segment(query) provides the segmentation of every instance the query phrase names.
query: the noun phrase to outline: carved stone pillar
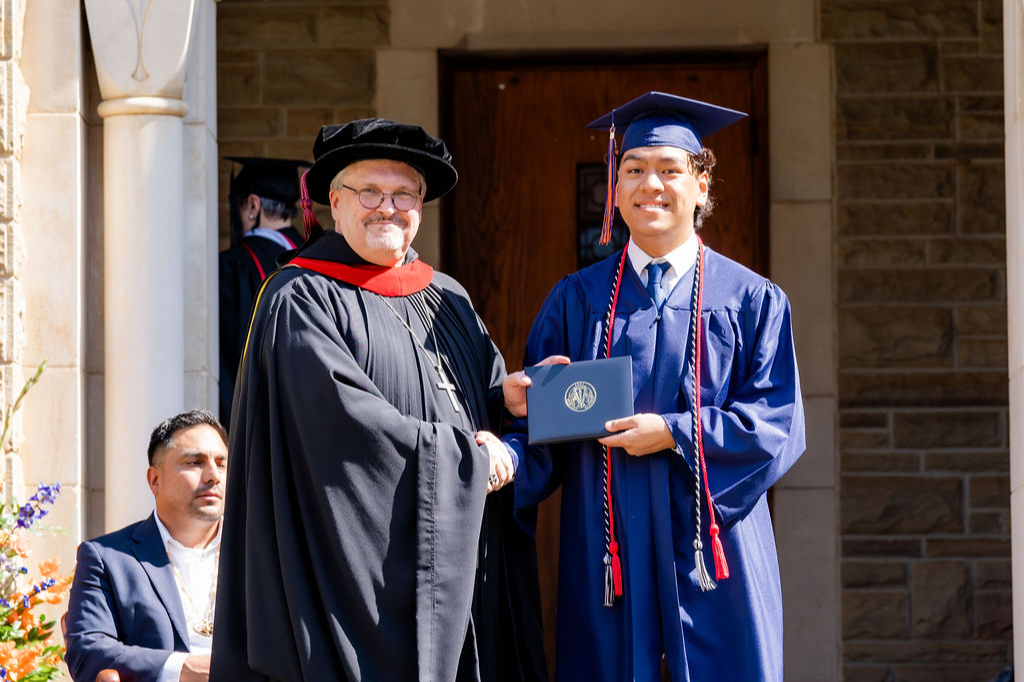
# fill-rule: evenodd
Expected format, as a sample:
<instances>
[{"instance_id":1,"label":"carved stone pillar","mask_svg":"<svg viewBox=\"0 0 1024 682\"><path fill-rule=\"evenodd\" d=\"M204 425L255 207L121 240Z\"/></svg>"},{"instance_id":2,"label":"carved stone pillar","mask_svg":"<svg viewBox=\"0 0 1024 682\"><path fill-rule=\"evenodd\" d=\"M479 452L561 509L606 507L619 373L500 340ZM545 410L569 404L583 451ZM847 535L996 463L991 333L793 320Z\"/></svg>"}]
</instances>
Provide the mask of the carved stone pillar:
<instances>
[{"instance_id":1,"label":"carved stone pillar","mask_svg":"<svg viewBox=\"0 0 1024 682\"><path fill-rule=\"evenodd\" d=\"M153 507L150 495L141 492L146 466L145 452L150 431L158 422L182 410L185 402L184 262L184 120L189 108L183 97L195 19L196 0L84 0L102 97L98 112L104 120L105 396L105 527L112 530L142 517Z\"/></svg>"}]
</instances>

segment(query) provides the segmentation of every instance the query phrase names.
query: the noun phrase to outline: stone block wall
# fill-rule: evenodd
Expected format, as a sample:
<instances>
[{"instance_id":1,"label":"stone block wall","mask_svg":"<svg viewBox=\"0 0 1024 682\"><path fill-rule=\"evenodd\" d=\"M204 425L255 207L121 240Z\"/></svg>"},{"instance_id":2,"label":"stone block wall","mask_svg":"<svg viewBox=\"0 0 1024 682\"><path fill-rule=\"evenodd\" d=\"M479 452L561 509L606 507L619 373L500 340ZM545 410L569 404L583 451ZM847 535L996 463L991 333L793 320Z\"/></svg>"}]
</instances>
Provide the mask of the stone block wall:
<instances>
[{"instance_id":1,"label":"stone block wall","mask_svg":"<svg viewBox=\"0 0 1024 682\"><path fill-rule=\"evenodd\" d=\"M311 145L321 125L373 115L376 83L374 49L388 43L389 13L387 0L309 0L299 3L282 3L271 0L220 0L217 10L218 138L220 156L266 156L312 160ZM227 194L231 163L221 161L219 183L221 248L228 244Z\"/></svg>"},{"instance_id":2,"label":"stone block wall","mask_svg":"<svg viewBox=\"0 0 1024 682\"><path fill-rule=\"evenodd\" d=\"M847 682L989 680L1011 663L1011 628L1008 423L1002 81L1002 4L997 0L819 0L820 30L834 50L836 132L836 269L841 462L840 511L844 678Z\"/></svg>"},{"instance_id":3,"label":"stone block wall","mask_svg":"<svg viewBox=\"0 0 1024 682\"><path fill-rule=\"evenodd\" d=\"M18 0L0 0L0 431L4 412L17 396L22 384L22 368L24 341L24 299L22 273L25 258L23 238L21 234L21 163L28 95L20 65L24 5ZM16 447L22 437L19 429L11 437ZM11 467L5 455L1 475Z\"/></svg>"}]
</instances>

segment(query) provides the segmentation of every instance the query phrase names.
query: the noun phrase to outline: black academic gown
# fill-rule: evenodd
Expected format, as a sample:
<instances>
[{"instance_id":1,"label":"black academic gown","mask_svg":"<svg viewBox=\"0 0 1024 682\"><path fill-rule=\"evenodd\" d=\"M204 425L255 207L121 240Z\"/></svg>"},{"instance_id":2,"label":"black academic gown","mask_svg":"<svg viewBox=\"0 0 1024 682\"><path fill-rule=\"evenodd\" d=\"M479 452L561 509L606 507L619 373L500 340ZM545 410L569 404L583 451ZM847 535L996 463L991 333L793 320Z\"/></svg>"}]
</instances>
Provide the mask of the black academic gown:
<instances>
[{"instance_id":1,"label":"black academic gown","mask_svg":"<svg viewBox=\"0 0 1024 682\"><path fill-rule=\"evenodd\" d=\"M484 541L480 541L490 458L473 436L478 429L496 430L501 411L504 364L462 287L437 271L422 294L386 299L379 295L308 270L286 267L269 280L257 304L242 370L231 431L231 461L223 535L211 680L229 682L256 680L479 680L478 650L491 659L522 661L534 667L526 674L514 662L510 679L540 679L544 676L536 593L518 594L515 589L535 587L536 569L507 565L483 572L486 587L476 592L478 564L498 563L522 536L488 537L513 524L497 494L492 496ZM361 264L340 234L328 232L299 252L307 258ZM397 316L401 316L433 356L436 338L449 379L458 386L458 412L437 384L436 370ZM486 642L525 647L523 655L495 652ZM520 576L509 591L501 588L508 575ZM474 600L477 614L486 611L486 623L473 623ZM511 612L517 617L507 625L500 620Z\"/></svg>"},{"instance_id":2,"label":"black academic gown","mask_svg":"<svg viewBox=\"0 0 1024 682\"><path fill-rule=\"evenodd\" d=\"M229 422L238 365L254 299L264 279L278 267L277 258L289 250L273 240L258 236L251 235L244 238L239 245L221 252L219 258L219 354L220 380L219 419L225 426ZM278 230L298 247L304 241L295 228L289 227Z\"/></svg>"}]
</instances>

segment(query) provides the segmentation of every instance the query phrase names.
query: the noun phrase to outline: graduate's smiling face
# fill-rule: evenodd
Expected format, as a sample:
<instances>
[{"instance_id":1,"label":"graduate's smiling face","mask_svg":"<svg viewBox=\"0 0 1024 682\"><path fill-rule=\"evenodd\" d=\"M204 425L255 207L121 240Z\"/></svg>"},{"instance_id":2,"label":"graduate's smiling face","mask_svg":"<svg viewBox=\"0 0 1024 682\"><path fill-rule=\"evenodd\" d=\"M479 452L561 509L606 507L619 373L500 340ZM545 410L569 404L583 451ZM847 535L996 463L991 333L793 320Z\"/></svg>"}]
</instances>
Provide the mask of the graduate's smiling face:
<instances>
[{"instance_id":1,"label":"graduate's smiling face","mask_svg":"<svg viewBox=\"0 0 1024 682\"><path fill-rule=\"evenodd\" d=\"M342 234L356 253L369 262L389 266L400 264L417 233L421 221L422 198L409 210L398 210L391 195L401 192L421 197L425 191L423 179L417 171L407 164L392 160L376 159L356 162L343 169L332 183L329 195L336 231ZM373 189L384 193L383 202L374 209L361 205L359 191Z\"/></svg>"},{"instance_id":2,"label":"graduate's smiling face","mask_svg":"<svg viewBox=\"0 0 1024 682\"><path fill-rule=\"evenodd\" d=\"M684 149L668 146L632 148L624 153L618 169L616 192L616 204L634 240L645 252L654 257L663 256L689 239L694 230L694 211L697 206L704 206L708 198L709 179L707 171L697 172L691 162L689 154Z\"/></svg>"},{"instance_id":3,"label":"graduate's smiling face","mask_svg":"<svg viewBox=\"0 0 1024 682\"><path fill-rule=\"evenodd\" d=\"M208 424L199 424L179 430L173 434L169 445L154 452L153 463L147 471L147 480L156 502L156 508L161 520L173 534L177 529L197 522L208 524L218 521L223 516L227 460L228 454L226 445L220 434Z\"/></svg>"}]
</instances>

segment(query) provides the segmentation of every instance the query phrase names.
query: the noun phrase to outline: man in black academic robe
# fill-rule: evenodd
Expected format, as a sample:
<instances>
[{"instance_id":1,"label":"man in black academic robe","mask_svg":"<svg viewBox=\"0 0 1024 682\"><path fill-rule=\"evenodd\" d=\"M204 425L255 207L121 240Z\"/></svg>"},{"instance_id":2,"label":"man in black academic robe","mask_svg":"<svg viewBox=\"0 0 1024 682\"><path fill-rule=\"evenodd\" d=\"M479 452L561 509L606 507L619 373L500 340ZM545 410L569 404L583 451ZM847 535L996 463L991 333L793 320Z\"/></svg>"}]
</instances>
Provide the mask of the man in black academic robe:
<instances>
[{"instance_id":1,"label":"man in black academic robe","mask_svg":"<svg viewBox=\"0 0 1024 682\"><path fill-rule=\"evenodd\" d=\"M307 161L254 157L228 157L229 161L241 164L243 169L236 175L232 174L229 196L231 233L231 247L218 256L219 288L219 352L220 384L219 417L225 423L229 423L236 375L254 300L265 278L277 268L277 260L283 253L295 249L303 243L303 238L291 223L298 212L297 203L299 196L298 168L309 165Z\"/></svg>"},{"instance_id":2,"label":"man in black academic robe","mask_svg":"<svg viewBox=\"0 0 1024 682\"><path fill-rule=\"evenodd\" d=\"M452 189L458 177L444 144L419 128L377 118L323 127L313 149L316 160L307 177L310 199L330 204L336 227L308 243L289 264L268 279L258 299L242 362L231 434L232 463L223 537L211 679L235 682L254 680L532 680L545 678L532 547L511 520L509 501L499 491L514 475L512 452L495 437L502 415L505 366L462 286L420 261L410 247L424 204Z\"/></svg>"}]
</instances>

